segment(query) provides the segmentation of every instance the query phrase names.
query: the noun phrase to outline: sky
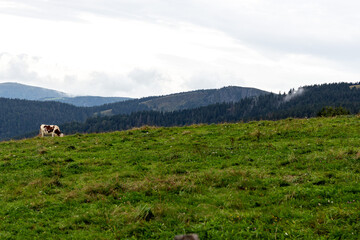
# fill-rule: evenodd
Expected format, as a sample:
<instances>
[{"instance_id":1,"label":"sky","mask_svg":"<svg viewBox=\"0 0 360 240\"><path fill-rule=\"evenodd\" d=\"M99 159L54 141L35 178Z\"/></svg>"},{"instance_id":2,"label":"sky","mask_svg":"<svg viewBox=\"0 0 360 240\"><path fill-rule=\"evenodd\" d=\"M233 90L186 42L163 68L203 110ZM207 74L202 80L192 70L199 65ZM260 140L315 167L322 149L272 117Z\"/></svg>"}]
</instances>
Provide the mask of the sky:
<instances>
[{"instance_id":1,"label":"sky","mask_svg":"<svg viewBox=\"0 0 360 240\"><path fill-rule=\"evenodd\" d=\"M360 82L360 1L350 0L148 0L0 0L0 82L14 82L53 89L75 95L86 95L131 97L135 98L162 95L193 90L218 88L229 86L252 87L277 93L308 85L337 82Z\"/></svg>"}]
</instances>

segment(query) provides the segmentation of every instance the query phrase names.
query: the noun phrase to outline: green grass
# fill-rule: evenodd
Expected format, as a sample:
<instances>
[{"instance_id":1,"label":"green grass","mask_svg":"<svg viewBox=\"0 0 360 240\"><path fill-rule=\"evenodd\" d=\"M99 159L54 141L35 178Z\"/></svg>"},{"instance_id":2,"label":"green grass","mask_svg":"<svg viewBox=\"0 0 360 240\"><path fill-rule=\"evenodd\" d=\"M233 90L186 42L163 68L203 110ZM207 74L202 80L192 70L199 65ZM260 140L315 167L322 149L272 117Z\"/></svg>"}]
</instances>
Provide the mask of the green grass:
<instances>
[{"instance_id":1,"label":"green grass","mask_svg":"<svg viewBox=\"0 0 360 240\"><path fill-rule=\"evenodd\" d=\"M197 125L186 127L164 128L144 127L127 131L100 134L74 135L61 138L38 138L0 143L0 239L172 239L176 234L197 233L203 239L359 239L360 228L360 117L348 117L303 119L288 119L280 121L263 121L246 123L211 125Z\"/></svg>"}]
</instances>

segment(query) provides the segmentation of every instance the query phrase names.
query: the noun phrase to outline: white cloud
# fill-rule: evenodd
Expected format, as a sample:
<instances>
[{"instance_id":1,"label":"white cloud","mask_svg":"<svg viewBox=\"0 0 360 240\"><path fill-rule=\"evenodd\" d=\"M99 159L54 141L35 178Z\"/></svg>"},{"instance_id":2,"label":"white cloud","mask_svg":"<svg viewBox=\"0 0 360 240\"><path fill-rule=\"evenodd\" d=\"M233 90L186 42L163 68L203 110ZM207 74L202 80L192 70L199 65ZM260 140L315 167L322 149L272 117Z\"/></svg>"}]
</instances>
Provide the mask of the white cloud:
<instances>
[{"instance_id":1,"label":"white cloud","mask_svg":"<svg viewBox=\"0 0 360 240\"><path fill-rule=\"evenodd\" d=\"M70 1L56 0L34 0L30 2L26 0L5 0L0 3L0 26L2 33L0 40L0 52L7 52L0 56L0 81L14 81L30 83L40 86L59 89L73 94L112 95L135 97L164 94L203 88L209 88L233 85L259 88L275 92L284 91L304 85L343 81L358 81L360 76L358 68L360 51L360 2L352 0L345 1L327 0L255 0L192 0L174 1L152 0L126 0L122 1L108 0L74 0Z\"/></svg>"},{"instance_id":2,"label":"white cloud","mask_svg":"<svg viewBox=\"0 0 360 240\"><path fill-rule=\"evenodd\" d=\"M287 102L296 97L300 96L305 92L304 88L298 88L297 90L293 91L293 90L286 95L284 99L284 102Z\"/></svg>"},{"instance_id":3,"label":"white cloud","mask_svg":"<svg viewBox=\"0 0 360 240\"><path fill-rule=\"evenodd\" d=\"M34 57L31 57L27 55L20 55L12 56L6 53L0 53L0 80L7 81L22 80L22 79L26 81L32 81L38 79L39 77L37 73L30 69L29 65L33 63L37 64L38 60L38 59Z\"/></svg>"}]
</instances>

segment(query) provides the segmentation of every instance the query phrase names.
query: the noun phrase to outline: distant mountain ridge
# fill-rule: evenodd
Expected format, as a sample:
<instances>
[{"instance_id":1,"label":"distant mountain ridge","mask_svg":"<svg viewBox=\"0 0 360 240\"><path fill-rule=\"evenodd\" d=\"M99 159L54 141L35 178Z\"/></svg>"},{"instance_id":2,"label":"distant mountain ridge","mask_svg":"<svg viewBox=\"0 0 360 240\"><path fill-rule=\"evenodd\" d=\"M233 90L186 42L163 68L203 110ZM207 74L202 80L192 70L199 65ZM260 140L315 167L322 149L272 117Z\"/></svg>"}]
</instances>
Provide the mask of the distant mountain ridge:
<instances>
[{"instance_id":1,"label":"distant mountain ridge","mask_svg":"<svg viewBox=\"0 0 360 240\"><path fill-rule=\"evenodd\" d=\"M239 101L244 98L257 96L270 93L265 91L254 88L239 87L234 86L224 87L219 89L199 90L187 92L172 94L155 98L141 102L145 105L151 109L157 111L170 111L181 110L205 106L217 103L221 103L226 102L226 103L235 102Z\"/></svg>"},{"instance_id":2,"label":"distant mountain ridge","mask_svg":"<svg viewBox=\"0 0 360 240\"><path fill-rule=\"evenodd\" d=\"M53 101L74 105L80 107L88 107L101 106L101 105L130 100L132 98L122 97L111 97L91 96L74 96L76 97L71 97L53 98L49 98L41 99L41 101Z\"/></svg>"},{"instance_id":3,"label":"distant mountain ridge","mask_svg":"<svg viewBox=\"0 0 360 240\"><path fill-rule=\"evenodd\" d=\"M226 102L227 103L236 102L248 97L254 97L269 94L269 92L253 88L238 87L234 86L230 86L217 89L199 90L177 93L161 96L147 97L138 99L134 99L122 102L118 102L96 107L94 106L95 112L107 111L110 115L123 114L129 114L138 111L144 111L148 110L165 112L169 112L181 110L190 109L206 106L213 104Z\"/></svg>"},{"instance_id":4,"label":"distant mountain ridge","mask_svg":"<svg viewBox=\"0 0 360 240\"><path fill-rule=\"evenodd\" d=\"M70 104L81 107L88 107L97 106L105 104L123 101L131 99L126 97L111 97L89 96L74 96L74 97L69 94L60 91L39 87L26 85L24 84L9 82L4 83L0 83L0 97L12 99L34 100L39 101L53 101L65 103Z\"/></svg>"},{"instance_id":5,"label":"distant mountain ridge","mask_svg":"<svg viewBox=\"0 0 360 240\"><path fill-rule=\"evenodd\" d=\"M10 82L6 82L4 83L0 83L0 97L14 99L36 100L42 100L48 98L56 98L71 97L68 94L58 91L39 87L26 85L17 83Z\"/></svg>"},{"instance_id":6,"label":"distant mountain ridge","mask_svg":"<svg viewBox=\"0 0 360 240\"><path fill-rule=\"evenodd\" d=\"M54 101L69 104L80 107L98 107L98 112L106 111L115 114L127 114L132 112L141 110L168 111L172 111L181 110L205 106L217 103L228 102L237 102L244 98L249 97L258 96L264 94L268 94L269 92L254 88L250 88L233 86L224 87L219 89L196 90L187 92L183 92L160 96L148 97L133 99L125 97L111 97L89 96L72 96L69 94L63 92L50 89L17 83L7 82L5 83L0 83L0 97L12 99L17 99L41 101ZM132 99L132 102L127 101Z\"/></svg>"}]
</instances>

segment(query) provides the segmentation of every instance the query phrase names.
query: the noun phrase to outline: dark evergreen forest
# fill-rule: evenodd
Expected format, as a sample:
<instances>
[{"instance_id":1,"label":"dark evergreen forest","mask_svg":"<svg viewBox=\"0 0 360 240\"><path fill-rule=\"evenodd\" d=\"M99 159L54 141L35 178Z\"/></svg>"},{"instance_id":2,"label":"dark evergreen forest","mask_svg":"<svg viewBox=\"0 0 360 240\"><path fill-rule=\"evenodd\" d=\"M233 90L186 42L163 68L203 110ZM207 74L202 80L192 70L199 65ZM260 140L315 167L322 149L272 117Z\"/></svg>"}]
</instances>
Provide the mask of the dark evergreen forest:
<instances>
[{"instance_id":1,"label":"dark evergreen forest","mask_svg":"<svg viewBox=\"0 0 360 240\"><path fill-rule=\"evenodd\" d=\"M31 131L33 129L38 129L41 123L50 124L60 124L72 121L85 121L91 114L90 109L84 108L79 108L72 105L55 102L45 102L25 100L14 99L0 98L0 139L7 139L13 137L22 133Z\"/></svg>"},{"instance_id":2,"label":"dark evergreen forest","mask_svg":"<svg viewBox=\"0 0 360 240\"><path fill-rule=\"evenodd\" d=\"M360 110L360 89L349 87L354 84L342 83L329 84L306 86L296 92L293 88L288 94L269 94L251 98L247 98L235 103L225 103L209 105L209 106L192 109L170 112L142 111L106 117L96 117L87 119L84 123L75 122L67 124L61 126L64 131L69 134L76 133L83 133L104 132L128 129L145 125L158 126L179 126L204 123L209 124L216 123L261 120L275 120L293 117L294 118L316 117L323 108L328 106L335 107L341 107L347 110L352 114L357 114Z\"/></svg>"}]
</instances>

